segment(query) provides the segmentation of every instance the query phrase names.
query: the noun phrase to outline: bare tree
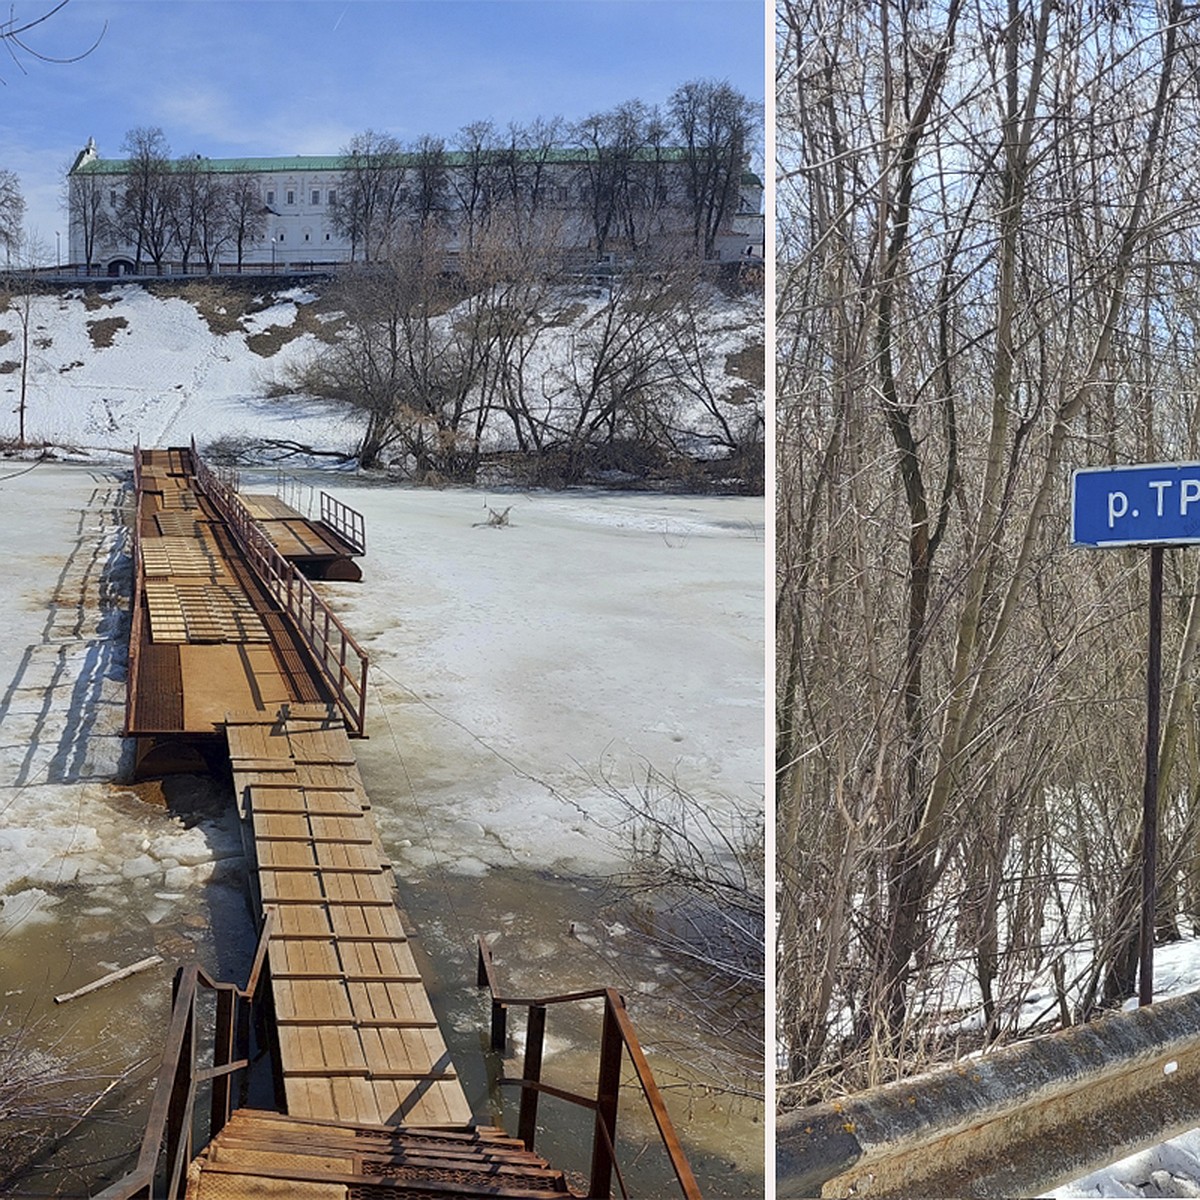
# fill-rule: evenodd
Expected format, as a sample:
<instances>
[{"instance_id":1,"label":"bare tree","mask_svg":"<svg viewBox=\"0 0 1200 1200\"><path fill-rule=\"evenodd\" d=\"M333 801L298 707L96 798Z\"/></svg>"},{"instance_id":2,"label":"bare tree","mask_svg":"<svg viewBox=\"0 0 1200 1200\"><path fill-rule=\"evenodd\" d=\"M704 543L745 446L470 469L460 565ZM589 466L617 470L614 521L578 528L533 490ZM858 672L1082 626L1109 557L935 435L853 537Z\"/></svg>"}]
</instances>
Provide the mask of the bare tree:
<instances>
[{"instance_id":1,"label":"bare tree","mask_svg":"<svg viewBox=\"0 0 1200 1200\"><path fill-rule=\"evenodd\" d=\"M737 211L741 178L747 167L755 132L761 124L760 108L726 82L692 81L679 86L670 98L670 111L683 147L687 200L695 246L706 258L713 256L716 238Z\"/></svg>"},{"instance_id":2,"label":"bare tree","mask_svg":"<svg viewBox=\"0 0 1200 1200\"><path fill-rule=\"evenodd\" d=\"M407 209L421 228L439 223L444 216L448 203L449 173L445 146L441 139L423 135L415 144L410 154L412 183L408 199Z\"/></svg>"},{"instance_id":3,"label":"bare tree","mask_svg":"<svg viewBox=\"0 0 1200 1200\"><path fill-rule=\"evenodd\" d=\"M95 261L97 242L110 233L110 222L105 206L106 181L101 175L89 171L64 172L63 203L66 210L70 229L79 233L82 243L85 272L90 275Z\"/></svg>"},{"instance_id":4,"label":"bare tree","mask_svg":"<svg viewBox=\"0 0 1200 1200\"><path fill-rule=\"evenodd\" d=\"M128 156L128 171L123 192L119 198L116 221L121 236L135 247L135 269L140 271L144 253L148 253L160 272L171 237L170 224L175 190L168 143L160 127L141 127L128 131L121 147Z\"/></svg>"},{"instance_id":5,"label":"bare tree","mask_svg":"<svg viewBox=\"0 0 1200 1200\"><path fill-rule=\"evenodd\" d=\"M465 243L468 248L473 244L477 229L485 227L493 207L499 200L504 183L503 149L498 141L495 129L490 121L476 121L464 127L458 135L458 153L455 168L449 175L451 189L456 201L456 209L466 234Z\"/></svg>"},{"instance_id":6,"label":"bare tree","mask_svg":"<svg viewBox=\"0 0 1200 1200\"><path fill-rule=\"evenodd\" d=\"M1129 880L1136 821L1136 739L1122 720L1138 687L1135 561L1076 556L1065 545L1066 468L1131 455L1170 458L1195 446L1195 418L1175 396L1193 351L1168 311L1191 293L1168 264L1192 253L1195 179L1179 166L1193 140L1183 114L1193 99L1194 20L1176 4L1134 29L1115 11L1064 11L1046 0L913 10L835 0L780 6L778 669L779 1030L790 1078L818 1092L828 1071L846 1088L912 1070L928 1054L953 1053L967 1037L948 1010L979 1012L973 1046L1045 1021L1074 1021L1129 989ZM1182 881L1197 778L1188 730L1196 630L1186 609L1170 691L1176 722L1162 749L1175 781L1162 789L1169 875ZM1039 1018L1023 1012L1036 980L1053 981L1054 999ZM1080 715L1098 703L1111 718L1093 730ZM1070 963L1083 952L1095 967L1078 975Z\"/></svg>"},{"instance_id":7,"label":"bare tree","mask_svg":"<svg viewBox=\"0 0 1200 1200\"><path fill-rule=\"evenodd\" d=\"M169 204L166 214L166 226L170 237L179 252L182 271L186 274L192 253L197 249L198 236L207 195L206 173L201 155L189 155L175 161L171 166L172 185L169 192Z\"/></svg>"},{"instance_id":8,"label":"bare tree","mask_svg":"<svg viewBox=\"0 0 1200 1200\"><path fill-rule=\"evenodd\" d=\"M345 165L336 190L336 199L330 204L330 215L338 231L351 239L351 258L355 258L360 248L366 261L374 261L390 242L395 233L405 197L405 165L400 143L393 136L369 130L354 136L342 153Z\"/></svg>"},{"instance_id":9,"label":"bare tree","mask_svg":"<svg viewBox=\"0 0 1200 1200\"><path fill-rule=\"evenodd\" d=\"M609 112L593 114L574 126L573 137L584 153L577 186L588 205L591 222L593 246L598 257L608 254L613 238L624 234L628 242L627 249L631 253L640 248L639 234L642 196L639 187L639 164L644 164L648 140L647 127L653 116L643 103L635 101L623 104Z\"/></svg>"},{"instance_id":10,"label":"bare tree","mask_svg":"<svg viewBox=\"0 0 1200 1200\"><path fill-rule=\"evenodd\" d=\"M27 418L30 380L35 366L36 351L49 343L39 343L34 322L37 288L34 271L45 252L44 245L24 235L13 250L17 260L17 268L6 273L0 291L0 308L14 314L18 327L19 351L16 412L18 419L17 448L24 448L27 444Z\"/></svg>"},{"instance_id":11,"label":"bare tree","mask_svg":"<svg viewBox=\"0 0 1200 1200\"><path fill-rule=\"evenodd\" d=\"M266 210L258 182L254 175L245 172L232 175L223 191L229 240L235 245L237 267L239 274L242 269L247 244L262 239L266 229Z\"/></svg>"},{"instance_id":12,"label":"bare tree","mask_svg":"<svg viewBox=\"0 0 1200 1200\"><path fill-rule=\"evenodd\" d=\"M434 319L449 307L447 285L442 269L445 253L444 236L431 228L392 241L388 257L369 272L348 276L339 282L337 301L348 315L345 335L323 351L298 374L297 383L304 391L348 404L364 416L357 456L364 468L379 465L386 450L408 460L415 473L459 476L477 451L467 438L465 448L462 427L474 379L472 357L462 353L457 329Z\"/></svg>"},{"instance_id":13,"label":"bare tree","mask_svg":"<svg viewBox=\"0 0 1200 1200\"><path fill-rule=\"evenodd\" d=\"M18 178L14 172L0 169L0 246L9 260L20 244L22 236L22 226L25 210L25 203Z\"/></svg>"},{"instance_id":14,"label":"bare tree","mask_svg":"<svg viewBox=\"0 0 1200 1200\"><path fill-rule=\"evenodd\" d=\"M70 0L57 0L57 2L45 5L34 16L18 15L15 6L11 8L8 17L0 21L0 41L7 50L12 61L23 70L22 57L49 64L67 64L77 62L86 57L99 45L107 30L107 20L103 23L94 41L78 53L64 57L56 57L47 54L31 43L29 35L49 21L66 7Z\"/></svg>"}]
</instances>

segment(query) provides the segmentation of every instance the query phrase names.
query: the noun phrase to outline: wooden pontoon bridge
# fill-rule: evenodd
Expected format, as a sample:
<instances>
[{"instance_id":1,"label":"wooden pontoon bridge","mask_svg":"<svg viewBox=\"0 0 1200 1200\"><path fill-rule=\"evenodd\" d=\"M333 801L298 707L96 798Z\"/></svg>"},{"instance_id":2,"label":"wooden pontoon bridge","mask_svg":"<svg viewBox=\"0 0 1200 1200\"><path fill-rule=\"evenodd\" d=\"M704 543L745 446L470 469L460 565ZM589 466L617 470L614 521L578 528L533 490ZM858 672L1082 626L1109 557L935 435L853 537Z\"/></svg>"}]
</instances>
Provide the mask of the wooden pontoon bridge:
<instances>
[{"instance_id":1,"label":"wooden pontoon bridge","mask_svg":"<svg viewBox=\"0 0 1200 1200\"><path fill-rule=\"evenodd\" d=\"M366 551L362 516L325 496L314 521L276 497L240 495L235 477L209 469L192 447L135 451L135 585L125 731L137 743L137 771L143 776L207 765L231 770L261 933L247 986L218 982L194 964L179 969L165 1048L137 1168L101 1194L107 1200L146 1198L302 1197L306 1200L373 1200L377 1197L539 1197L629 1194L615 1158L617 1100L626 1063L650 1107L682 1196L700 1195L619 995L610 989L523 1000L500 995L487 946L480 941L478 983L492 991L492 1048L503 1049L508 1008L528 1009L525 1065L521 1099L517 1136L475 1120L442 1037L397 908L393 876L378 837L349 739L364 735L367 658L307 578L361 579L355 558ZM595 1094L581 1095L542 1081L541 1064L547 1010L558 1005L599 999L604 1013ZM595 1113L588 1189L582 1194L534 1151L539 1096L549 1094ZM277 1111L244 1108L253 1016L275 1068Z\"/></svg>"}]
</instances>

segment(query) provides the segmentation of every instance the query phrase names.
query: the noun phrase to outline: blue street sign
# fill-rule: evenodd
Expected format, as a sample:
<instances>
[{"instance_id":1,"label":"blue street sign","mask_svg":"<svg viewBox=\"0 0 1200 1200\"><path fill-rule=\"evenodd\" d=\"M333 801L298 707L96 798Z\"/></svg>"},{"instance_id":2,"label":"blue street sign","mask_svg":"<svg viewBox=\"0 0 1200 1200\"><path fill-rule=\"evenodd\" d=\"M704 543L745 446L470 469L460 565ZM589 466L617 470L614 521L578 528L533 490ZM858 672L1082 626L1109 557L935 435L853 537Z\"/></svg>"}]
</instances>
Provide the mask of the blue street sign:
<instances>
[{"instance_id":1,"label":"blue street sign","mask_svg":"<svg viewBox=\"0 0 1200 1200\"><path fill-rule=\"evenodd\" d=\"M1076 545L1100 547L1170 545L1200 543L1200 463L1174 463L1078 469L1072 475L1071 542Z\"/></svg>"}]
</instances>

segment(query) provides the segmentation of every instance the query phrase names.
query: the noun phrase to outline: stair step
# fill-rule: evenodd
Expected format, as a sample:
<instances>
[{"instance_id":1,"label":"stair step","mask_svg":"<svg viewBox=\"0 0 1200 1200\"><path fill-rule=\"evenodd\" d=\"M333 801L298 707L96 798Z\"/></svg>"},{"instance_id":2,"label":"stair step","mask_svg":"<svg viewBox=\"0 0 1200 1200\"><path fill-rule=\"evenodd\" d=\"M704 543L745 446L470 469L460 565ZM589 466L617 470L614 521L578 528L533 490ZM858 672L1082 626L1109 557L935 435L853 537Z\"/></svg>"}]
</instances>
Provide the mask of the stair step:
<instances>
[{"instance_id":1,"label":"stair step","mask_svg":"<svg viewBox=\"0 0 1200 1200\"><path fill-rule=\"evenodd\" d=\"M451 1145L423 1144L407 1144L403 1142L377 1142L360 1139L337 1140L328 1136L300 1141L296 1135L249 1136L240 1129L221 1133L220 1143L222 1147L239 1147L245 1149L268 1149L290 1154L317 1156L341 1157L356 1156L382 1162L401 1164L408 1161L436 1164L461 1163L466 1170L492 1165L519 1170L540 1169L544 1160L529 1151L502 1149L489 1151L481 1147L458 1147Z\"/></svg>"},{"instance_id":2,"label":"stair step","mask_svg":"<svg viewBox=\"0 0 1200 1200\"><path fill-rule=\"evenodd\" d=\"M530 1180L527 1184L519 1181L499 1182L477 1172L459 1179L423 1177L419 1175L395 1176L331 1172L316 1173L281 1165L262 1166L210 1160L201 1166L201 1178L222 1175L248 1179L260 1179L298 1184L334 1185L352 1189L369 1189L401 1196L413 1191L448 1197L494 1197L512 1200L561 1200L566 1193L565 1183L562 1187L547 1187Z\"/></svg>"},{"instance_id":3,"label":"stair step","mask_svg":"<svg viewBox=\"0 0 1200 1200\"><path fill-rule=\"evenodd\" d=\"M228 1135L275 1144L284 1140L306 1147L316 1146L332 1148L336 1153L352 1149L358 1152L385 1153L391 1148L402 1150L441 1151L471 1155L480 1154L514 1156L529 1161L538 1157L525 1150L522 1142L493 1127L449 1131L420 1127L353 1127L333 1123L297 1121L292 1119L248 1120L236 1112L222 1132Z\"/></svg>"},{"instance_id":4,"label":"stair step","mask_svg":"<svg viewBox=\"0 0 1200 1200\"><path fill-rule=\"evenodd\" d=\"M294 1196L299 1200L385 1200L403 1196L411 1200L461 1200L490 1197L518 1200L559 1200L570 1195L563 1174L494 1125L445 1129L355 1125L294 1118L282 1114L245 1109L236 1111L219 1134L194 1161L189 1176L188 1200L225 1200L227 1196L281 1197Z\"/></svg>"}]
</instances>

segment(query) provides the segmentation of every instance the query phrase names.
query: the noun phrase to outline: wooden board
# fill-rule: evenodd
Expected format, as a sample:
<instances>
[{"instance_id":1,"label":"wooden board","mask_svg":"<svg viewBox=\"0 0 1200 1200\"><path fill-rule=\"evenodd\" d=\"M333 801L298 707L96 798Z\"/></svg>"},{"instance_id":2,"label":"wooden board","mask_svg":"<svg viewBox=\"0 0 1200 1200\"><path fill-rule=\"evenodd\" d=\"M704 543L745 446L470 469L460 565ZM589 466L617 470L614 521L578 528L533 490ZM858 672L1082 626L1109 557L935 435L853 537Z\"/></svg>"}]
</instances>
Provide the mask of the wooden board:
<instances>
[{"instance_id":1,"label":"wooden board","mask_svg":"<svg viewBox=\"0 0 1200 1200\"><path fill-rule=\"evenodd\" d=\"M239 497L249 513L257 520L297 518L303 519L303 515L277 496L268 494L239 493Z\"/></svg>"},{"instance_id":2,"label":"wooden board","mask_svg":"<svg viewBox=\"0 0 1200 1200\"><path fill-rule=\"evenodd\" d=\"M221 558L195 538L183 537L146 538L141 544L143 569L146 576L192 576L215 578L227 574Z\"/></svg>"},{"instance_id":3,"label":"wooden board","mask_svg":"<svg viewBox=\"0 0 1200 1200\"><path fill-rule=\"evenodd\" d=\"M355 759L344 727L327 727L323 725L304 723L299 726L289 723L289 738L293 758L298 763L321 765L350 766L355 764Z\"/></svg>"},{"instance_id":4,"label":"wooden board","mask_svg":"<svg viewBox=\"0 0 1200 1200\"><path fill-rule=\"evenodd\" d=\"M329 541L314 524L301 517L289 519L268 519L260 521L260 527L268 539L282 556L289 559L324 558L343 556L343 549Z\"/></svg>"},{"instance_id":5,"label":"wooden board","mask_svg":"<svg viewBox=\"0 0 1200 1200\"><path fill-rule=\"evenodd\" d=\"M233 714L226 728L235 779L255 841L258 887L263 903L274 905L276 926L268 948L284 1085L289 1111L298 1116L375 1123L447 1124L469 1121L471 1112L458 1082L398 912L391 877L367 810L365 792L343 728L329 719L328 707L283 705L250 724L251 713Z\"/></svg>"}]
</instances>

